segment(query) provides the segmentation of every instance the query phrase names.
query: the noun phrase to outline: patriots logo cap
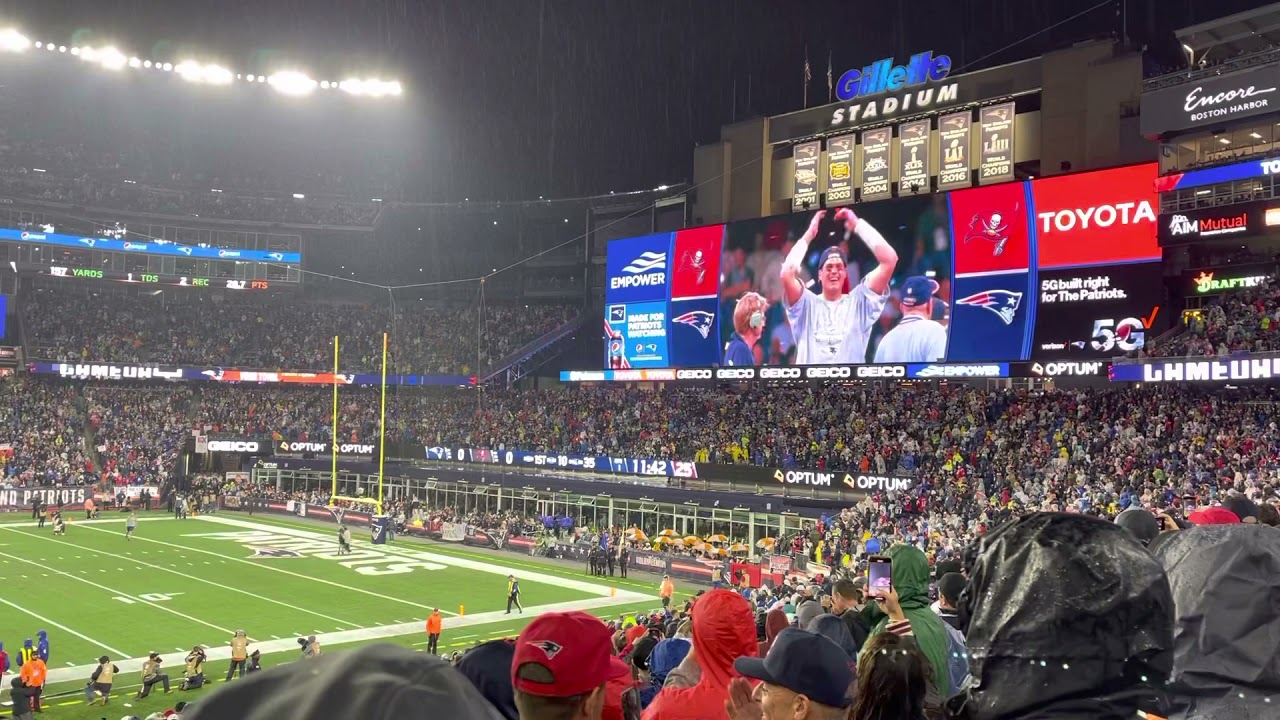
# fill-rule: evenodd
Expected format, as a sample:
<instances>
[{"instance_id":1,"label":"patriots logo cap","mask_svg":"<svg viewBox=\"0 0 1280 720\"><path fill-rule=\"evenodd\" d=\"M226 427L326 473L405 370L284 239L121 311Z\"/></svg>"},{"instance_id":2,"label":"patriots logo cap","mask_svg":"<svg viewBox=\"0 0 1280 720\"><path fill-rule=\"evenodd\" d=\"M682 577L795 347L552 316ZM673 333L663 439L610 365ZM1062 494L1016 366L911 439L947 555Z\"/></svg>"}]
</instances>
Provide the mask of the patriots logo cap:
<instances>
[{"instance_id":1,"label":"patriots logo cap","mask_svg":"<svg viewBox=\"0 0 1280 720\"><path fill-rule=\"evenodd\" d=\"M531 695L550 697L570 697L588 693L613 678L631 674L629 666L613 654L612 633L600 619L582 611L541 614L520 633L515 645L515 654L511 664L511 679L515 690ZM524 675L537 676L538 681ZM532 670L522 674L523 669Z\"/></svg>"}]
</instances>

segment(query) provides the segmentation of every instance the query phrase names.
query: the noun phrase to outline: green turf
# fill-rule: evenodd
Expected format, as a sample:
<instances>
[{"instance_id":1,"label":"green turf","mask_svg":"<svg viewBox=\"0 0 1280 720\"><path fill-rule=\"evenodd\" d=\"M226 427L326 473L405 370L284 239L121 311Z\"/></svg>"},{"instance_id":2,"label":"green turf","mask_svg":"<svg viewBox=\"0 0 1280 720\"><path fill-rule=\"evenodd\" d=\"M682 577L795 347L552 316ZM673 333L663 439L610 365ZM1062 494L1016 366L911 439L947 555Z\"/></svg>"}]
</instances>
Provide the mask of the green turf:
<instances>
[{"instance_id":1,"label":"green turf","mask_svg":"<svg viewBox=\"0 0 1280 720\"><path fill-rule=\"evenodd\" d=\"M594 579L578 571L515 554L474 552L459 546L402 539L389 546L373 548L362 533L355 533L351 558L333 556L332 526L297 521L286 517L234 514L178 521L157 512L143 518L136 540L125 541L123 517L103 515L112 522L93 524L72 522L66 536L58 537L17 515L0 520L0 635L11 655L38 629L49 630L51 642L50 670L90 664L102 653L121 658L139 657L154 649L165 654L171 678L180 678L182 655L194 644L223 647L232 630L243 628L257 643L274 643L263 664L267 667L297 658L297 645L282 648L299 635L354 631L348 635L403 633L386 637L362 637L325 645L326 652L373 642L389 642L426 649L420 623L433 606L454 614L462 610L477 624L445 630L441 647L450 650L517 633L532 615L488 615L505 609L506 571L543 578L521 578L522 598L528 608L555 603L612 603L589 611L604 617L656 607L655 600L607 599L611 588L654 596L657 583L648 579ZM155 697L134 704L126 695L137 674L127 671L117 682L118 697L107 710L85 707L80 693L84 678L47 686L57 718L89 719L133 713L143 716L183 699L194 701L209 689ZM304 557L254 557L259 548L299 549ZM227 662L210 661L207 676L221 678ZM348 568L339 563L352 560L360 563Z\"/></svg>"}]
</instances>

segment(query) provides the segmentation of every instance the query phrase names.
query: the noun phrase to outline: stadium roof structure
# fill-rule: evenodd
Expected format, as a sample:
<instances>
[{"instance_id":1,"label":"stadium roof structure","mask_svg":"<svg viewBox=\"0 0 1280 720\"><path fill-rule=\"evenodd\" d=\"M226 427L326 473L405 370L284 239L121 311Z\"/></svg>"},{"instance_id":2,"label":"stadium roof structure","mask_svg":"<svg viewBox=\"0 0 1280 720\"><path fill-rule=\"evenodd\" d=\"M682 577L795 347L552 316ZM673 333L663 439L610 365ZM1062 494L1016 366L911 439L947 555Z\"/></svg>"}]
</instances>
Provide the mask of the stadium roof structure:
<instances>
[{"instance_id":1,"label":"stadium roof structure","mask_svg":"<svg viewBox=\"0 0 1280 720\"><path fill-rule=\"evenodd\" d=\"M1280 45L1280 3L1271 3L1265 6L1177 30L1175 35L1180 43L1194 53L1197 59L1207 52L1211 61L1221 61L1240 55L1257 52Z\"/></svg>"}]
</instances>

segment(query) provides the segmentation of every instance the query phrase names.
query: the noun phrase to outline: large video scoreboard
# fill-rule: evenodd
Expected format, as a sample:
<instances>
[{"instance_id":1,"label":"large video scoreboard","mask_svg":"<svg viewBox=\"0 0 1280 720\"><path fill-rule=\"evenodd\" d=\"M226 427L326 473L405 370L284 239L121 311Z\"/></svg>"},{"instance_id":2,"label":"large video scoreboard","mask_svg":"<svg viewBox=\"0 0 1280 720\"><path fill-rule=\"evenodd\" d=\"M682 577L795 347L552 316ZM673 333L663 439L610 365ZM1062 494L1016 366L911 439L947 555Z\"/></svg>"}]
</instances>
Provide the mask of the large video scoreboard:
<instances>
[{"instance_id":1,"label":"large video scoreboard","mask_svg":"<svg viewBox=\"0 0 1280 720\"><path fill-rule=\"evenodd\" d=\"M832 340L857 343L840 363L948 363L1100 360L1135 350L1169 324L1169 311L1164 308L1157 226L1156 163L851 205L857 225L836 217L835 210L796 213L612 241L607 252L603 366L608 370L742 365L743 339L758 366L796 365L798 344ZM812 314L797 332L790 320L781 276L783 260L811 226L817 228L799 269ZM898 254L887 293L878 296L863 283L879 264L858 231L868 226L885 239ZM823 295L819 263L827 249L835 247L847 261L846 299ZM762 312L736 312L740 302L758 303L758 296L767 302ZM820 356L804 364L824 364Z\"/></svg>"}]
</instances>

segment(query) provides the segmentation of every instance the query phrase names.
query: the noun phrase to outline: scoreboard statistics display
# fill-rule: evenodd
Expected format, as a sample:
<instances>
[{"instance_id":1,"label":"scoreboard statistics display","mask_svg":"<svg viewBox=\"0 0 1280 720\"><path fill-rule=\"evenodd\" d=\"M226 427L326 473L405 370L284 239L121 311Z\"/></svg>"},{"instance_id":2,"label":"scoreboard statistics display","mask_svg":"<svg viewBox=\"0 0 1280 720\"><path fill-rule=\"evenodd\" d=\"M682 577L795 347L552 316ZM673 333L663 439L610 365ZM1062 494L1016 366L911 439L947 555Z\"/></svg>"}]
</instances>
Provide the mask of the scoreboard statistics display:
<instances>
[{"instance_id":1,"label":"scoreboard statistics display","mask_svg":"<svg viewBox=\"0 0 1280 720\"><path fill-rule=\"evenodd\" d=\"M855 362L985 362L1107 359L1137 349L1168 326L1157 237L1156 163L849 205L863 227L871 226L898 254L887 292L879 297L862 284L879 264L857 231L835 218L835 207L612 241L607 249L604 332L605 369L704 367L743 364L743 337L757 365L794 365L797 343L785 306L782 261L811 226L817 228L799 273L808 293L822 295L818 264L827 248L837 248L847 263L846 297L857 299L856 313L834 308L803 331L856 338ZM901 341L902 330L945 334L941 357L903 356L901 348L926 345ZM747 298L763 300L765 309L735 312ZM939 344L934 341L927 353L937 356ZM879 352L882 343L899 353ZM898 341L884 342L895 331Z\"/></svg>"}]
</instances>

